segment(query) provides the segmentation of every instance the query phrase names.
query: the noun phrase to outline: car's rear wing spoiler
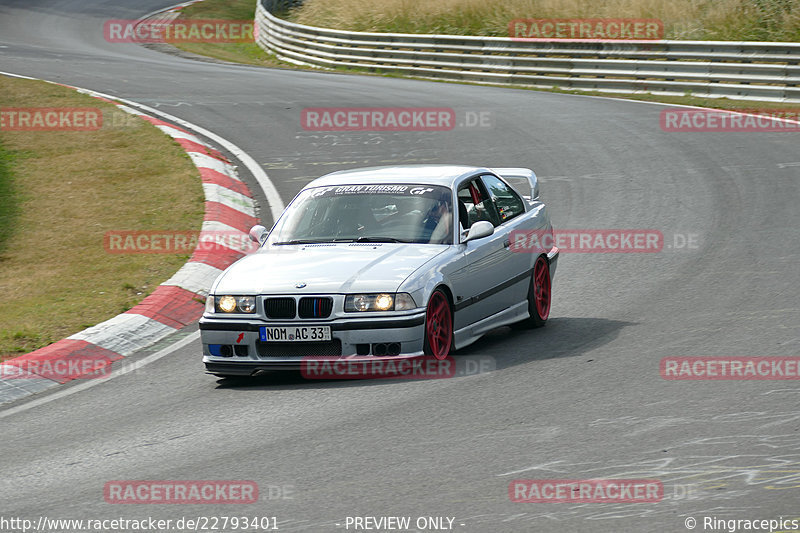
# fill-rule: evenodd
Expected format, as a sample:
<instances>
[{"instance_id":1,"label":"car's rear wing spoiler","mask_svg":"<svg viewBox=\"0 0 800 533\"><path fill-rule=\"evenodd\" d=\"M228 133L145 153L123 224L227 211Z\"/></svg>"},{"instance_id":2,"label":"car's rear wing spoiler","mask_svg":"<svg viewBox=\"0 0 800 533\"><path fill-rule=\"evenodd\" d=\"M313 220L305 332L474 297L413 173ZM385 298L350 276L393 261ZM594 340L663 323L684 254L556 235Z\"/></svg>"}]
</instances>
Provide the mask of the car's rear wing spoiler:
<instances>
[{"instance_id":1,"label":"car's rear wing spoiler","mask_svg":"<svg viewBox=\"0 0 800 533\"><path fill-rule=\"evenodd\" d=\"M525 168L495 168L494 171L502 178L506 181L525 198L530 201L539 199L539 187L538 180L533 170Z\"/></svg>"}]
</instances>

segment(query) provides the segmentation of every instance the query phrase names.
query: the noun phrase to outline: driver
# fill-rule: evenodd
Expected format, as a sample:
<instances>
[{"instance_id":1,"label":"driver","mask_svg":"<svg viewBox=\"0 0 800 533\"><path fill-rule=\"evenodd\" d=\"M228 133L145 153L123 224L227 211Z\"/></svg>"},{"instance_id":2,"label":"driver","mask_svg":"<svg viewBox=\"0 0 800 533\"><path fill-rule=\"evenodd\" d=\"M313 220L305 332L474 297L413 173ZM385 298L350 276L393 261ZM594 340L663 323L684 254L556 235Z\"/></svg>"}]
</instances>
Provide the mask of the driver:
<instances>
[{"instance_id":1,"label":"driver","mask_svg":"<svg viewBox=\"0 0 800 533\"><path fill-rule=\"evenodd\" d=\"M440 198L435 206L430 210L426 224L436 222L428 242L430 243L437 244L448 242L451 236L453 216L446 200Z\"/></svg>"}]
</instances>

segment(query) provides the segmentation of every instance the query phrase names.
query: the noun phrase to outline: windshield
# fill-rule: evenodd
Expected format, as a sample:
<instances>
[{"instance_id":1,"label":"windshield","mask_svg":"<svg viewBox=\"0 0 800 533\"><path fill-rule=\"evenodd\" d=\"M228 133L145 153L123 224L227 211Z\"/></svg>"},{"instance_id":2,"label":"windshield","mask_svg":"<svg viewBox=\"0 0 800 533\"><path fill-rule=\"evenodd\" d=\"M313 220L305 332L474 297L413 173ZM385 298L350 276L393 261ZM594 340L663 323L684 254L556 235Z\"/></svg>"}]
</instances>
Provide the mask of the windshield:
<instances>
[{"instance_id":1,"label":"windshield","mask_svg":"<svg viewBox=\"0 0 800 533\"><path fill-rule=\"evenodd\" d=\"M269 239L270 244L297 244L327 242L387 242L452 244L452 224L453 220L451 190L442 186L398 184L364 185L356 184L314 188L303 191L290 205L277 224Z\"/></svg>"}]
</instances>

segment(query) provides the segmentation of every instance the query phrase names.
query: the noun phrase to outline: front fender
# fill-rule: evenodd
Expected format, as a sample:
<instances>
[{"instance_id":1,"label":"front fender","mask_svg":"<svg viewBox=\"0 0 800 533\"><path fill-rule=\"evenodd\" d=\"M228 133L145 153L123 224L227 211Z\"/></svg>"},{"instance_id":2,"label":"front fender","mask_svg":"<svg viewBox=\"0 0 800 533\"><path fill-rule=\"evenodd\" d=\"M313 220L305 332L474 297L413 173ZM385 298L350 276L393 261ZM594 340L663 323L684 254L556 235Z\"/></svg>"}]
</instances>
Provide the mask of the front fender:
<instances>
[{"instance_id":1,"label":"front fender","mask_svg":"<svg viewBox=\"0 0 800 533\"><path fill-rule=\"evenodd\" d=\"M398 292L406 292L410 293L419 307L425 307L433 291L441 285L446 286L452 295L454 291L454 278L460 274L466 276L466 263L463 250L464 245L453 245L444 253L437 256L418 269L401 283Z\"/></svg>"}]
</instances>

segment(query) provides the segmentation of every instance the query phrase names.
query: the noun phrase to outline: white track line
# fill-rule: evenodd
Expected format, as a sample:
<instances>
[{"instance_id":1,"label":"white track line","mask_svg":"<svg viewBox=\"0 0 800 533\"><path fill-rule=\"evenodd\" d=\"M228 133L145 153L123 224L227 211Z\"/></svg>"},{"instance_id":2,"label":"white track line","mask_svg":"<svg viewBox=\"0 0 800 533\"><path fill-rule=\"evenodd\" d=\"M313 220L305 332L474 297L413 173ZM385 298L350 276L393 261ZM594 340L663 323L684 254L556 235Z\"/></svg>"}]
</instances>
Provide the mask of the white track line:
<instances>
[{"instance_id":1,"label":"white track line","mask_svg":"<svg viewBox=\"0 0 800 533\"><path fill-rule=\"evenodd\" d=\"M106 377L95 379L91 379L77 385L70 386L52 394L36 399L27 402L21 405L0 411L0 419L13 415L76 393L106 382L131 372L170 354L194 341L199 340L200 332L196 331L155 353L133 362L129 362L123 359L125 366L117 370L113 370L113 365L119 362L112 363L112 374Z\"/></svg>"}]
</instances>

